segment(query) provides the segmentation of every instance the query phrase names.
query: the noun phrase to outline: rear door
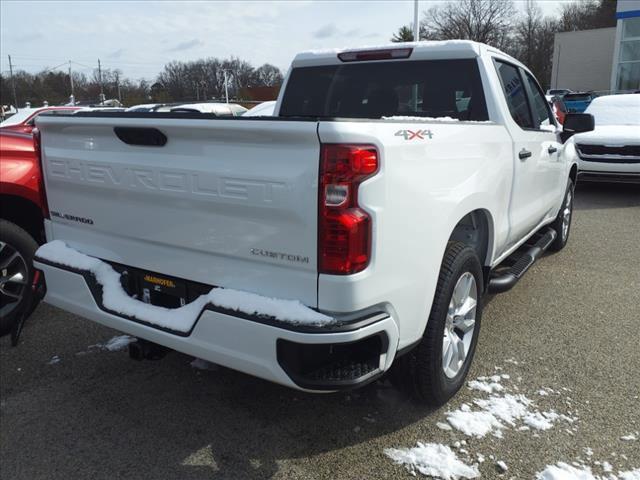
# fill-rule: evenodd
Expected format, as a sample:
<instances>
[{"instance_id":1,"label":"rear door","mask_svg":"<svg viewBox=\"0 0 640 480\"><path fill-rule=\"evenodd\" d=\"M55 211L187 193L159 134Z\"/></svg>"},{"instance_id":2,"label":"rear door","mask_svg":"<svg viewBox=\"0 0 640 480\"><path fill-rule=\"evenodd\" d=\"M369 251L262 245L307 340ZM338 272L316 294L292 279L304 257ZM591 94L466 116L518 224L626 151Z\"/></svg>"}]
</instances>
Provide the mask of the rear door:
<instances>
[{"instance_id":1,"label":"rear door","mask_svg":"<svg viewBox=\"0 0 640 480\"><path fill-rule=\"evenodd\" d=\"M542 221L552 208L551 202L557 187L557 179L555 175L555 165L552 164L551 157L557 162L557 143L555 133L541 129L534 117L528 93L529 87L523 71L516 66L497 59L495 65L501 82L502 88L513 122L509 128L514 144L514 176L509 216L510 222L509 247L526 235Z\"/></svg>"},{"instance_id":2,"label":"rear door","mask_svg":"<svg viewBox=\"0 0 640 480\"><path fill-rule=\"evenodd\" d=\"M144 118L92 116L73 118L42 118L37 121L42 137L42 150L47 196L52 217L48 240L59 239L87 254L121 264L206 284L244 290L268 296L296 299L315 307L317 300L317 194L319 151L316 121L189 119L158 115Z\"/></svg>"}]
</instances>

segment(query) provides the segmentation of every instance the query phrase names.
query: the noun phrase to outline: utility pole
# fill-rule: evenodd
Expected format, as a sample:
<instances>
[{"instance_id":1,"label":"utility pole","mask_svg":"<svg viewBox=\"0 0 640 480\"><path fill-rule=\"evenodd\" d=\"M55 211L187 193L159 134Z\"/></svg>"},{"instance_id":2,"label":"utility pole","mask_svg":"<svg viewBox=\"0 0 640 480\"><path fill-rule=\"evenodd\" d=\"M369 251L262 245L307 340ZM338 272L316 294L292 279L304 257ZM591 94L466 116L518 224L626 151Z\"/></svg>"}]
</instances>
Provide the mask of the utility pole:
<instances>
[{"instance_id":1,"label":"utility pole","mask_svg":"<svg viewBox=\"0 0 640 480\"><path fill-rule=\"evenodd\" d=\"M115 71L116 88L117 90L118 102L122 105L121 94L119 79L119 73L117 69Z\"/></svg>"},{"instance_id":2,"label":"utility pole","mask_svg":"<svg viewBox=\"0 0 640 480\"><path fill-rule=\"evenodd\" d=\"M201 83L203 94L203 100L206 101L207 101L208 94L207 89L207 82L204 80L202 80Z\"/></svg>"},{"instance_id":3,"label":"utility pole","mask_svg":"<svg viewBox=\"0 0 640 480\"><path fill-rule=\"evenodd\" d=\"M99 76L100 96L100 103L103 104L105 99L103 90L103 86L101 68L101 63L99 58L98 60L98 72Z\"/></svg>"},{"instance_id":4,"label":"utility pole","mask_svg":"<svg viewBox=\"0 0 640 480\"><path fill-rule=\"evenodd\" d=\"M14 100L14 106L17 111L18 108L18 103L15 85L15 80L13 74L13 69L11 57L12 56L8 55L9 66L10 72L10 77L12 85L13 96Z\"/></svg>"},{"instance_id":5,"label":"utility pole","mask_svg":"<svg viewBox=\"0 0 640 480\"><path fill-rule=\"evenodd\" d=\"M72 105L76 105L75 104L74 83L72 73L71 65L71 61L69 59L69 75L71 92L70 103L72 103Z\"/></svg>"},{"instance_id":6,"label":"utility pole","mask_svg":"<svg viewBox=\"0 0 640 480\"><path fill-rule=\"evenodd\" d=\"M228 87L227 70L223 70L224 76L225 95L227 105L229 102L228 91Z\"/></svg>"},{"instance_id":7,"label":"utility pole","mask_svg":"<svg viewBox=\"0 0 640 480\"><path fill-rule=\"evenodd\" d=\"M414 40L415 42L419 41L419 15L418 0L414 0L414 19L413 34Z\"/></svg>"}]
</instances>

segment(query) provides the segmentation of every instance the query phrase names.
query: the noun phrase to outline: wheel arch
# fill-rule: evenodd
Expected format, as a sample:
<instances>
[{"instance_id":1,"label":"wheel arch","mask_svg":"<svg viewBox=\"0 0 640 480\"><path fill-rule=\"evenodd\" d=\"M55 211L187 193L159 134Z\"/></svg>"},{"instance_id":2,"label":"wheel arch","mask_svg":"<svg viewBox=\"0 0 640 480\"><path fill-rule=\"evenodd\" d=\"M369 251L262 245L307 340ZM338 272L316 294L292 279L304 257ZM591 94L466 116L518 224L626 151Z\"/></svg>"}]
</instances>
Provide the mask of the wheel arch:
<instances>
[{"instance_id":1,"label":"wheel arch","mask_svg":"<svg viewBox=\"0 0 640 480\"><path fill-rule=\"evenodd\" d=\"M577 181L578 167L577 163L573 163L570 169L569 176L571 180L574 186L575 186Z\"/></svg>"},{"instance_id":2,"label":"wheel arch","mask_svg":"<svg viewBox=\"0 0 640 480\"><path fill-rule=\"evenodd\" d=\"M12 222L30 234L38 244L42 244L45 240L44 229L44 218L40 207L31 201L20 196L12 195L4 193L0 195L0 218Z\"/></svg>"},{"instance_id":3,"label":"wheel arch","mask_svg":"<svg viewBox=\"0 0 640 480\"><path fill-rule=\"evenodd\" d=\"M483 269L484 282L486 286L493 254L494 236L494 223L493 218L489 210L482 208L470 211L458 220L452 231L448 241L458 241L471 246L475 250L479 260Z\"/></svg>"}]
</instances>

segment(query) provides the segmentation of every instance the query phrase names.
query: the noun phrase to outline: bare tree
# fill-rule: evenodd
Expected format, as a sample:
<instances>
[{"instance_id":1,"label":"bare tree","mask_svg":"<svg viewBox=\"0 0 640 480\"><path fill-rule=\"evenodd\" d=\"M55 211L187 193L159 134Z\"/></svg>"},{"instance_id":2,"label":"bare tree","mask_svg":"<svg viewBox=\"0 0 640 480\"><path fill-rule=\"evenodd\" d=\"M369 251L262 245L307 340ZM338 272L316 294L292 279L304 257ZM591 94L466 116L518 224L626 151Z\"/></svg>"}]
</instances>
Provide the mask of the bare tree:
<instances>
[{"instance_id":1,"label":"bare tree","mask_svg":"<svg viewBox=\"0 0 640 480\"><path fill-rule=\"evenodd\" d=\"M554 36L558 29L558 22L551 18L544 18L540 9L535 0L527 0L524 13L514 24L512 41L506 51L527 65L538 79L545 87L549 85L551 76L551 69L553 52Z\"/></svg>"},{"instance_id":2,"label":"bare tree","mask_svg":"<svg viewBox=\"0 0 640 480\"><path fill-rule=\"evenodd\" d=\"M583 0L562 5L559 23L559 27L561 31L571 31L611 27L616 25L616 0Z\"/></svg>"},{"instance_id":3,"label":"bare tree","mask_svg":"<svg viewBox=\"0 0 640 480\"><path fill-rule=\"evenodd\" d=\"M264 64L255 70L253 75L252 84L254 86L277 86L283 83L283 76L280 70L276 67L270 64Z\"/></svg>"},{"instance_id":4,"label":"bare tree","mask_svg":"<svg viewBox=\"0 0 640 480\"><path fill-rule=\"evenodd\" d=\"M425 32L425 38L432 40L465 39L472 40L503 48L507 45L512 20L515 15L515 9L512 0L459 0L459 1L433 6L425 12L423 21L421 22Z\"/></svg>"}]
</instances>

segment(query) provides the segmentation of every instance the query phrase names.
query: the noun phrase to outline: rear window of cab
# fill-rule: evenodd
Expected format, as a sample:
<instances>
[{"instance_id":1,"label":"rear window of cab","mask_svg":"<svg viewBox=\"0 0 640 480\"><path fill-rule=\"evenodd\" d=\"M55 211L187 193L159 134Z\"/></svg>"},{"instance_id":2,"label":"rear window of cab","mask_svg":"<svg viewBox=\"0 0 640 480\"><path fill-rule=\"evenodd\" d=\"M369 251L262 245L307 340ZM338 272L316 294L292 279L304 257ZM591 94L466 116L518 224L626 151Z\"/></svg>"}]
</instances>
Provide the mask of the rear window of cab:
<instances>
[{"instance_id":1,"label":"rear window of cab","mask_svg":"<svg viewBox=\"0 0 640 480\"><path fill-rule=\"evenodd\" d=\"M377 118L394 116L449 117L460 120L487 121L488 116L486 103L478 66L477 59L449 59L443 60L408 61L389 61L354 63L326 66L293 68L286 86L279 116L292 117L308 117Z\"/></svg>"}]
</instances>

